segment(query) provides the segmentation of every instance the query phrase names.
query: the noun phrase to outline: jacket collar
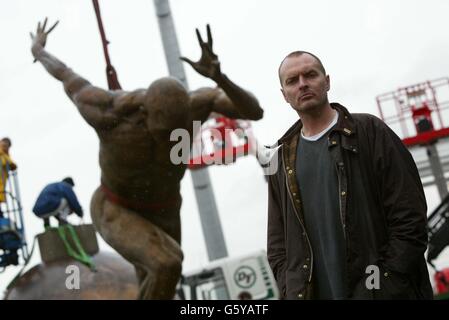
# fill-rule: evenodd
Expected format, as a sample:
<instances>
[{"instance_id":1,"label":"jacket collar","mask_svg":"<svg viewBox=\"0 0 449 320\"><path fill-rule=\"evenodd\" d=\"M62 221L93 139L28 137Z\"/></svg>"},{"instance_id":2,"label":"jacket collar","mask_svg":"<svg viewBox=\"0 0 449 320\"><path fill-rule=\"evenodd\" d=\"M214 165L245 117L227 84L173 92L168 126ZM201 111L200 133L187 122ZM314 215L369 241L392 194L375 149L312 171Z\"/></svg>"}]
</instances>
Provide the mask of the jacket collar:
<instances>
[{"instance_id":1,"label":"jacket collar","mask_svg":"<svg viewBox=\"0 0 449 320\"><path fill-rule=\"evenodd\" d=\"M331 107L339 112L339 117L336 126L332 131L337 131L348 137L356 133L356 127L353 118L349 112L345 107L340 104L336 103L330 103ZM301 119L299 119L294 125L289 128L286 132L278 141L279 145L284 143L288 141L299 133L302 127Z\"/></svg>"}]
</instances>

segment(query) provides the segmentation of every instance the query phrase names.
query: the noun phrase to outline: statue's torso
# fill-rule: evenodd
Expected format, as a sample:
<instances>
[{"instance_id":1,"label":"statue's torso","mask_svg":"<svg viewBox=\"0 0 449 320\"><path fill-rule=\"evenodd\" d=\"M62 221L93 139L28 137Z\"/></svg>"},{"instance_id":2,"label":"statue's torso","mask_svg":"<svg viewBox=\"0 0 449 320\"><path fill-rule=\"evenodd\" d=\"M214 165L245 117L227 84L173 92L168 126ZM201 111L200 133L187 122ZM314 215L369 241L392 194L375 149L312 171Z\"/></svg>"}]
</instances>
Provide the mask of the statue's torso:
<instances>
[{"instance_id":1,"label":"statue's torso","mask_svg":"<svg viewBox=\"0 0 449 320\"><path fill-rule=\"evenodd\" d=\"M178 121L174 126L169 116L160 116L148 121L157 121L156 126L166 128L162 133L158 132L158 136L148 129L147 120L148 114L143 109L120 120L118 125L106 131L97 131L100 139L100 165L102 172L102 183L113 192L118 194L122 197L149 202L153 201L158 202L179 197L180 182L186 170L186 164L174 164L170 157L170 150L178 141L170 141L170 134L174 129L181 128L191 132L189 125L189 105L180 107L181 115L186 121L180 126ZM164 97L158 97L156 103L164 104ZM172 107L172 101L168 101L168 107ZM154 105L155 109L161 105Z\"/></svg>"}]
</instances>

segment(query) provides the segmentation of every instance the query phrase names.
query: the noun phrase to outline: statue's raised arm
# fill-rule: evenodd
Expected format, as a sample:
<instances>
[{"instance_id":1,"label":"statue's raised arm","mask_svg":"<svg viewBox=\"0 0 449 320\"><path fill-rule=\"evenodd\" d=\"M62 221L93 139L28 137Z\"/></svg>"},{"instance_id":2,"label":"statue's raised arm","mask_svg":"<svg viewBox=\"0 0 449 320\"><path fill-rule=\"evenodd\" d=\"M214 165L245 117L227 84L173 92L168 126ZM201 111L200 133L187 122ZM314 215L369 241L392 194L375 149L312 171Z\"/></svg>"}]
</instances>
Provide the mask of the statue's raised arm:
<instances>
[{"instance_id":1,"label":"statue's raised arm","mask_svg":"<svg viewBox=\"0 0 449 320\"><path fill-rule=\"evenodd\" d=\"M117 118L112 112L112 93L108 91L94 86L88 81L74 72L61 61L57 58L46 51L45 48L48 34L58 25L59 21L55 22L47 31L47 17L42 24L39 21L35 34L30 32L32 43L31 51L36 61L40 62L48 72L55 78L63 83L65 91L69 97L74 103L83 117L89 124L98 129L104 127L111 127L117 122Z\"/></svg>"},{"instance_id":2,"label":"statue's raised arm","mask_svg":"<svg viewBox=\"0 0 449 320\"><path fill-rule=\"evenodd\" d=\"M211 26L207 25L207 42L204 42L198 29L196 29L196 33L200 47L202 52L199 61L195 62L185 57L181 57L181 59L191 65L193 69L202 75L214 81L219 86L216 88L202 88L196 91L192 92L192 105L193 119L198 120L204 120L208 116L210 112L217 112L231 118L237 118L253 120L260 120L263 116L263 110L254 96L234 83L221 71L220 62L217 55L213 50L213 40L210 27Z\"/></svg>"}]
</instances>

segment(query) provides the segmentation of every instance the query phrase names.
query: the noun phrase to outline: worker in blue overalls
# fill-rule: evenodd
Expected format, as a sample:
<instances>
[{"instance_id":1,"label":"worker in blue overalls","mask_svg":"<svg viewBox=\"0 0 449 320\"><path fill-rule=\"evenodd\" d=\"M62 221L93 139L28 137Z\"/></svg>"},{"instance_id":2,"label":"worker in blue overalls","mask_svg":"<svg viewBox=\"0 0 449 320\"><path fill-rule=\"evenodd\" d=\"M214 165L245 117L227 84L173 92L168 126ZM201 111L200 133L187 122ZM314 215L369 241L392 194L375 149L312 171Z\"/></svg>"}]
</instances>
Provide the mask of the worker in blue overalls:
<instances>
[{"instance_id":1,"label":"worker in blue overalls","mask_svg":"<svg viewBox=\"0 0 449 320\"><path fill-rule=\"evenodd\" d=\"M44 219L44 226L46 229L50 227L50 217L54 217L58 220L59 226L68 224L67 218L70 214L75 213L81 218L83 217L83 211L75 193L74 193L73 188L75 184L71 177L67 177L60 182L51 183L44 188L39 195L33 208L33 212L40 218Z\"/></svg>"}]
</instances>

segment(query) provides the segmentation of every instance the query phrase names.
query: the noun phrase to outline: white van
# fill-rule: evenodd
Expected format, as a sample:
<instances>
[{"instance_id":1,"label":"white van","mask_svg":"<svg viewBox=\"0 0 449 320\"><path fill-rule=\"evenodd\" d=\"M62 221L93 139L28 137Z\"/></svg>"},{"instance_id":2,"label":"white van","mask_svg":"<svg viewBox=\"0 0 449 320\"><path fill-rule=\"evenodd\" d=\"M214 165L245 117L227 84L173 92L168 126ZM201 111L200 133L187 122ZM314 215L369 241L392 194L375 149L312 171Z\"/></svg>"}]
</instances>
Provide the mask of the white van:
<instances>
[{"instance_id":1,"label":"white van","mask_svg":"<svg viewBox=\"0 0 449 320\"><path fill-rule=\"evenodd\" d=\"M251 254L239 257L229 257L213 261L207 266L199 270L183 275L179 285L178 295L180 299L193 300L256 300L279 299L279 292L273 275L268 263L266 252L262 250Z\"/></svg>"}]
</instances>

